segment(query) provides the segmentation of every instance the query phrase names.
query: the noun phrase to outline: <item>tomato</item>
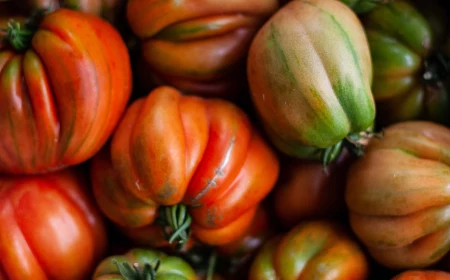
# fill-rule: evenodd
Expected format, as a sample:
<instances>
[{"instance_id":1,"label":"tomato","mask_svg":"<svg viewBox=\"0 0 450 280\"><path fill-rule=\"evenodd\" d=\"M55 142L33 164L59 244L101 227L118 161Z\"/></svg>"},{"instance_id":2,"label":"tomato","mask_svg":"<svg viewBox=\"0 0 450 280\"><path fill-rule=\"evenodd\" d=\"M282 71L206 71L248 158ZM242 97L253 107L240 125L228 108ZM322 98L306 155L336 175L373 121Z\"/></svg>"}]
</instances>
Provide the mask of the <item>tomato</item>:
<instances>
[{"instance_id":1,"label":"tomato","mask_svg":"<svg viewBox=\"0 0 450 280\"><path fill-rule=\"evenodd\" d=\"M397 122L417 119L428 120L445 124L450 124L450 100L448 96L448 89L444 82L448 73L437 52L447 35L445 30L449 23L444 9L434 1L418 1L414 3L403 0L395 0L374 10L365 17L364 24L370 46L374 70L373 91L378 110L377 121L380 125L387 125Z\"/></svg>"},{"instance_id":2,"label":"tomato","mask_svg":"<svg viewBox=\"0 0 450 280\"><path fill-rule=\"evenodd\" d=\"M7 277L0 278L14 280L31 279L35 280L55 279L68 280L85 279L105 252L107 241L107 236L101 216L87 192L87 185L77 171L70 169L66 169L55 173L22 177L0 177L0 224L2 229L0 233L0 276L2 271Z\"/></svg>"},{"instance_id":3,"label":"tomato","mask_svg":"<svg viewBox=\"0 0 450 280\"><path fill-rule=\"evenodd\" d=\"M391 279L394 280L450 280L450 273L444 272L445 271L425 270L409 270L411 271L406 271L399 274L393 278Z\"/></svg>"},{"instance_id":4,"label":"tomato","mask_svg":"<svg viewBox=\"0 0 450 280\"><path fill-rule=\"evenodd\" d=\"M274 209L277 217L284 226L289 228L293 227L302 221L309 218L333 218L345 213L345 207L344 192L346 176L349 168L353 160L348 151L344 150L336 161L332 162L327 168L327 173L324 172L322 164L314 161L309 161L297 159L289 159L281 168L280 177L274 190Z\"/></svg>"},{"instance_id":5,"label":"tomato","mask_svg":"<svg viewBox=\"0 0 450 280\"><path fill-rule=\"evenodd\" d=\"M147 76L159 85L170 85L188 93L213 96L229 97L234 94L240 94L245 87L245 59L252 38L262 24L278 7L278 0L236 0L220 1L212 0L196 1L192 0L186 1L129 0L127 8L127 16L130 27L133 31L142 41L142 58L150 69Z\"/></svg>"},{"instance_id":6,"label":"tomato","mask_svg":"<svg viewBox=\"0 0 450 280\"><path fill-rule=\"evenodd\" d=\"M357 244L351 239L340 225L327 221L307 221L299 224L287 233L273 238L266 243L255 258L250 269L249 280L265 280L318 279L324 279L361 280L366 279L368 271L367 261L363 253Z\"/></svg>"},{"instance_id":7,"label":"tomato","mask_svg":"<svg viewBox=\"0 0 450 280\"><path fill-rule=\"evenodd\" d=\"M14 4L23 11L27 13L31 13L38 10L42 9L46 9L48 11L53 11L60 8L67 8L75 10L89 13L94 15L101 16L111 22L116 23L120 14L120 12L124 10L126 6L126 0L13 0Z\"/></svg>"},{"instance_id":8,"label":"tomato","mask_svg":"<svg viewBox=\"0 0 450 280\"><path fill-rule=\"evenodd\" d=\"M244 112L231 102L218 99L208 99L192 96L184 96L176 89L166 86L161 86L152 91L147 97L136 100L127 110L112 138L111 145L93 159L91 167L92 183L96 199L101 209L109 218L120 226L138 230L144 230L149 227L154 229L156 216L168 222L173 232L191 223L192 234L200 241L212 245L219 245L233 241L246 231L254 216L259 203L272 189L278 177L279 163L277 156L252 125ZM160 216L162 208L165 216Z\"/></svg>"},{"instance_id":9,"label":"tomato","mask_svg":"<svg viewBox=\"0 0 450 280\"><path fill-rule=\"evenodd\" d=\"M342 141L350 135L367 130L373 123L375 116L375 107L371 91L372 67L369 49L363 27L354 12L347 6L339 1L318 0L290 1L276 12L256 34L249 51L247 72L253 103L266 131L272 142L278 149L287 155L304 159L317 159L329 157L329 162L338 156ZM331 151L332 156L326 156Z\"/></svg>"},{"instance_id":10,"label":"tomato","mask_svg":"<svg viewBox=\"0 0 450 280\"><path fill-rule=\"evenodd\" d=\"M99 263L92 277L93 280L99 280L138 279L176 280L197 280L197 277L192 267L185 261L178 257L168 255L162 252L150 249L135 248L122 255L118 255L110 256ZM119 265L123 269L124 264L130 269L132 273L126 274L119 270ZM147 264L148 268L145 268Z\"/></svg>"},{"instance_id":11,"label":"tomato","mask_svg":"<svg viewBox=\"0 0 450 280\"><path fill-rule=\"evenodd\" d=\"M237 239L232 242L216 247L216 251L217 251L219 255L230 258L245 258L250 256L254 253L261 247L264 242L275 234L275 225L270 219L269 215L268 210L262 207L258 207L257 211L251 224L245 233Z\"/></svg>"},{"instance_id":12,"label":"tomato","mask_svg":"<svg viewBox=\"0 0 450 280\"><path fill-rule=\"evenodd\" d=\"M93 156L106 142L124 111L131 92L131 70L130 61L126 46L117 31L105 21L95 16L65 9L60 9L45 16L31 40L31 46L20 51L9 48L0 48L0 128L2 135L0 142L0 173L25 174L48 172L81 163ZM16 41L15 47L24 46Z\"/></svg>"},{"instance_id":13,"label":"tomato","mask_svg":"<svg viewBox=\"0 0 450 280\"><path fill-rule=\"evenodd\" d=\"M386 267L397 269L410 269L427 267L441 259L450 250L450 230L448 212L450 197L449 189L450 181L450 129L435 123L423 121L412 121L398 123L387 127L383 138L371 140L366 148L365 153L350 169L346 187L346 200L350 213L350 221L354 232L367 247L373 258Z\"/></svg>"}]
</instances>

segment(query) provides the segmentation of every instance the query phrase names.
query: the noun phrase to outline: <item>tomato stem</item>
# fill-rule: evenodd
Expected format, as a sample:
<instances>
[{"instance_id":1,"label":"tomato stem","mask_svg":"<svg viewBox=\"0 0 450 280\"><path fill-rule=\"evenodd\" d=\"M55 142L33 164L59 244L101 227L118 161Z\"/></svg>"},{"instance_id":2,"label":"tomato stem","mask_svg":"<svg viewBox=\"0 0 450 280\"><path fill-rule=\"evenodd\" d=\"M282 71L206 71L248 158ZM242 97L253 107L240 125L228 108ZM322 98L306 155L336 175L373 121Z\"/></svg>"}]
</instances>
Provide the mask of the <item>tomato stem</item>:
<instances>
[{"instance_id":1,"label":"tomato stem","mask_svg":"<svg viewBox=\"0 0 450 280\"><path fill-rule=\"evenodd\" d=\"M437 53L427 58L424 62L424 72L422 78L426 84L435 84L440 82L446 79L450 74L450 58L442 53Z\"/></svg>"},{"instance_id":2,"label":"tomato stem","mask_svg":"<svg viewBox=\"0 0 450 280\"><path fill-rule=\"evenodd\" d=\"M164 206L160 208L160 214L158 218L158 223L163 227L164 233L166 237L170 244L176 241L178 245L182 245L186 243L189 238L190 232L190 227L192 219L187 210L187 206L180 204L170 206Z\"/></svg>"},{"instance_id":3,"label":"tomato stem","mask_svg":"<svg viewBox=\"0 0 450 280\"><path fill-rule=\"evenodd\" d=\"M117 267L122 277L126 280L155 280L156 278L157 271L160 265L160 260L156 259L151 263L145 263L142 269L136 262L133 266L126 262L119 263L117 260L113 259L112 263L113 262Z\"/></svg>"},{"instance_id":4,"label":"tomato stem","mask_svg":"<svg viewBox=\"0 0 450 280\"><path fill-rule=\"evenodd\" d=\"M206 279L207 280L213 280L214 273L217 259L217 254L214 250L209 258L208 263L208 265Z\"/></svg>"},{"instance_id":5,"label":"tomato stem","mask_svg":"<svg viewBox=\"0 0 450 280\"><path fill-rule=\"evenodd\" d=\"M321 157L323 169L324 174L329 175L328 171L327 166L339 156L344 146L354 154L358 157L362 157L364 153L363 149L368 143L371 138L383 138L384 131L377 133L370 130L366 130L358 133L352 133L348 134L346 138L334 145L322 150L322 154Z\"/></svg>"},{"instance_id":6,"label":"tomato stem","mask_svg":"<svg viewBox=\"0 0 450 280\"><path fill-rule=\"evenodd\" d=\"M38 28L39 24L47 10L46 9L42 9L33 13L31 17L24 23L22 23L12 20L7 23L7 28L2 32L6 32L6 41L16 50L20 52L26 50L30 47L32 39L34 35Z\"/></svg>"}]
</instances>

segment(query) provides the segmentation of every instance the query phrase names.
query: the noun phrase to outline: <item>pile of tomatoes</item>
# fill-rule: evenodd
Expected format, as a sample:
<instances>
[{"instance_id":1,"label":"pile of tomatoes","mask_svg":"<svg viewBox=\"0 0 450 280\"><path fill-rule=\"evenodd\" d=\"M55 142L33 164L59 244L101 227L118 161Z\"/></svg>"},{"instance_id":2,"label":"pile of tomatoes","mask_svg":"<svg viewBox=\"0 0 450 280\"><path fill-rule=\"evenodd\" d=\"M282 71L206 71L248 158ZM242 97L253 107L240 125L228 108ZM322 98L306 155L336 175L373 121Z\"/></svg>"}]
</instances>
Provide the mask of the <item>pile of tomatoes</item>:
<instances>
[{"instance_id":1,"label":"pile of tomatoes","mask_svg":"<svg viewBox=\"0 0 450 280\"><path fill-rule=\"evenodd\" d=\"M261 280L326 279L356 280L371 279L450 279L450 203L450 8L447 0L183 0L0 0L0 280L159 279L238 279Z\"/></svg>"}]
</instances>

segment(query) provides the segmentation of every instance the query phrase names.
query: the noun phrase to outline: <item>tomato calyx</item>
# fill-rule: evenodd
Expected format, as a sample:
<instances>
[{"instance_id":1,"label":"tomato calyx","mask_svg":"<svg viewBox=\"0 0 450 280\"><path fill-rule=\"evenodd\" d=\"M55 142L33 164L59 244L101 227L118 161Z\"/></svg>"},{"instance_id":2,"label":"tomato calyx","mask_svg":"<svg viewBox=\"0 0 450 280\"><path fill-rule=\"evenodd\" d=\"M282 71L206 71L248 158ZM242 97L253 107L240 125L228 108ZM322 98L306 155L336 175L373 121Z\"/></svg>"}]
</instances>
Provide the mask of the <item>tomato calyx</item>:
<instances>
[{"instance_id":1,"label":"tomato calyx","mask_svg":"<svg viewBox=\"0 0 450 280\"><path fill-rule=\"evenodd\" d=\"M382 138L384 134L383 130L377 133L369 129L368 130L356 133L352 133L348 134L345 138L336 144L322 150L321 158L322 162L323 172L327 175L329 175L328 171L327 166L339 156L341 152L343 147L345 147L351 152L358 157L364 156L364 148L368 143L371 138Z\"/></svg>"},{"instance_id":2,"label":"tomato calyx","mask_svg":"<svg viewBox=\"0 0 450 280\"><path fill-rule=\"evenodd\" d=\"M157 271L160 265L160 259L156 259L151 263L145 263L143 267L141 267L136 263L132 266L126 262L120 263L114 259L113 262L117 267L122 277L126 280L156 280Z\"/></svg>"},{"instance_id":3,"label":"tomato calyx","mask_svg":"<svg viewBox=\"0 0 450 280\"><path fill-rule=\"evenodd\" d=\"M438 52L427 58L424 62L424 71L422 77L423 81L427 84L436 84L446 79L450 76L450 58L444 54Z\"/></svg>"},{"instance_id":4,"label":"tomato calyx","mask_svg":"<svg viewBox=\"0 0 450 280\"><path fill-rule=\"evenodd\" d=\"M159 216L157 220L157 223L162 226L166 238L170 244L177 243L179 249L188 241L190 234L190 227L192 219L187 210L186 206L182 204L177 204L170 206L164 206L160 207L159 212Z\"/></svg>"},{"instance_id":5,"label":"tomato calyx","mask_svg":"<svg viewBox=\"0 0 450 280\"><path fill-rule=\"evenodd\" d=\"M40 22L47 11L46 9L42 9L33 13L31 17L23 23L14 20L8 21L6 29L2 29L3 40L10 44L16 51L22 52L26 50L30 47L32 39L39 26Z\"/></svg>"}]
</instances>

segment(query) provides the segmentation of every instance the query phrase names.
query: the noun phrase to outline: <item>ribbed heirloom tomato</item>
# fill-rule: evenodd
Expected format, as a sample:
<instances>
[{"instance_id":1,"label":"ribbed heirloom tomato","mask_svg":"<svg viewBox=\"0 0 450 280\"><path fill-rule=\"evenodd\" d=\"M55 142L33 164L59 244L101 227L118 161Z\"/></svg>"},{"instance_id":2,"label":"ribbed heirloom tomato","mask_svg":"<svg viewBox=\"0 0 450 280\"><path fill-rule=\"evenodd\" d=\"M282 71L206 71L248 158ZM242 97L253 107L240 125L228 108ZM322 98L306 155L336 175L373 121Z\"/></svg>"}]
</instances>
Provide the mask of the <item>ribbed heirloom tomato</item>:
<instances>
[{"instance_id":1,"label":"ribbed heirloom tomato","mask_svg":"<svg viewBox=\"0 0 450 280\"><path fill-rule=\"evenodd\" d=\"M41 280L53 279L58 280L74 280L85 279L105 252L107 241L107 235L99 212L87 192L87 184L75 170L67 169L55 173L23 177L0 177L0 279L19 280L28 279Z\"/></svg>"},{"instance_id":2,"label":"ribbed heirloom tomato","mask_svg":"<svg viewBox=\"0 0 450 280\"><path fill-rule=\"evenodd\" d=\"M273 143L279 150L289 155L304 159L321 159L327 163L336 158L344 140L371 127L375 118L375 105L371 91L372 67L369 48L363 27L355 13L347 6L339 1L317 0L289 1L277 11L258 31L249 50L247 71L252 100L265 129Z\"/></svg>"},{"instance_id":3,"label":"ribbed heirloom tomato","mask_svg":"<svg viewBox=\"0 0 450 280\"><path fill-rule=\"evenodd\" d=\"M11 44L2 45L0 52L0 132L0 173L12 173L17 174L47 172L80 163L91 157L100 149L112 132L125 108L131 92L131 67L127 48L117 31L107 22L95 16L65 9L61 9L44 16L33 36L29 37L21 25L11 24L8 40ZM33 28L29 24L25 28Z\"/></svg>"},{"instance_id":4,"label":"ribbed heirloom tomato","mask_svg":"<svg viewBox=\"0 0 450 280\"><path fill-rule=\"evenodd\" d=\"M203 95L228 97L238 93L245 83L245 60L251 40L258 29L271 14L275 12L279 4L277 0L189 0L181 1L171 0L167 1L149 0L128 0L127 15L129 24L134 33L142 40L142 57L150 69L147 77L152 77L154 82L173 86L183 91Z\"/></svg>"},{"instance_id":5,"label":"ribbed heirloom tomato","mask_svg":"<svg viewBox=\"0 0 450 280\"><path fill-rule=\"evenodd\" d=\"M279 179L273 193L274 203L274 210L277 218L283 225L289 228L293 227L303 220L313 218L328 218L342 216L346 214L344 195L345 183L348 170L354 158L350 155L348 151L344 150L335 161L330 164L327 169L328 173L324 172L322 164L318 162L305 160L293 159L283 162Z\"/></svg>"},{"instance_id":6,"label":"ribbed heirloom tomato","mask_svg":"<svg viewBox=\"0 0 450 280\"><path fill-rule=\"evenodd\" d=\"M450 207L450 128L430 122L418 121L396 123L386 128L383 138L371 140L365 150L365 154L353 164L349 172L346 188L346 200L350 215L350 220L353 231L366 246L373 258L383 265L395 269L410 269L427 267L435 263L448 253L450 248L450 218L448 214Z\"/></svg>"},{"instance_id":7,"label":"ribbed heirloom tomato","mask_svg":"<svg viewBox=\"0 0 450 280\"><path fill-rule=\"evenodd\" d=\"M373 64L373 92L379 114L377 116L377 124L387 125L397 122L418 119L450 124L450 105L449 90L444 83L448 75L448 71L445 60L440 53L440 47L448 36L448 15L442 7L443 3L439 4L437 0L425 1L416 1L396 0L379 7L368 14L363 21L366 31L370 47Z\"/></svg>"},{"instance_id":8,"label":"ribbed heirloom tomato","mask_svg":"<svg viewBox=\"0 0 450 280\"><path fill-rule=\"evenodd\" d=\"M155 89L149 95L134 102L128 109L112 138L111 145L93 159L91 167L92 182L96 199L100 207L107 216L116 223L131 230L146 230L161 235L161 226L154 221L159 216L158 221L164 220L169 227L173 238L187 236L176 231L185 229L191 223L192 234L202 242L213 245L225 244L238 238L245 232L252 221L259 203L272 189L278 176L279 163L275 154L251 124L245 113L232 103L218 99L208 99L192 96L183 96L174 88L163 86Z\"/></svg>"},{"instance_id":9,"label":"ribbed heirloom tomato","mask_svg":"<svg viewBox=\"0 0 450 280\"><path fill-rule=\"evenodd\" d=\"M309 221L307 222L302 222L285 234L277 236L266 242L253 261L250 269L249 280L281 280L314 279L355 280L363 280L367 278L368 274L368 265L364 254L356 242L353 241L345 230L338 224L328 221Z\"/></svg>"},{"instance_id":10,"label":"ribbed heirloom tomato","mask_svg":"<svg viewBox=\"0 0 450 280\"><path fill-rule=\"evenodd\" d=\"M122 255L118 255L110 256L99 263L92 277L92 280L117 280L121 279L128 280L142 279L155 280L198 280L197 276L194 270L187 262L180 258L175 256L171 256L159 251L148 249L134 248ZM124 273L125 270L129 273Z\"/></svg>"}]
</instances>

